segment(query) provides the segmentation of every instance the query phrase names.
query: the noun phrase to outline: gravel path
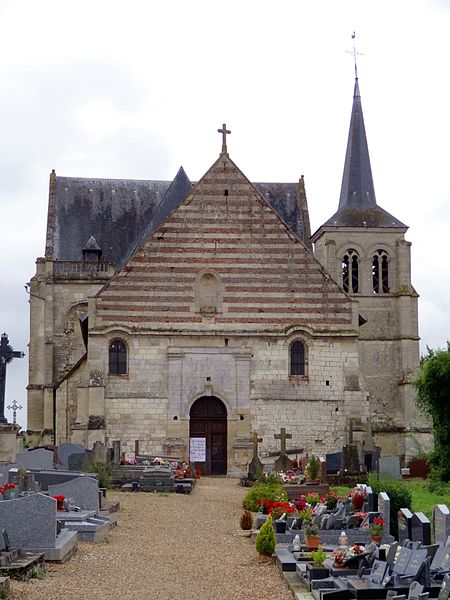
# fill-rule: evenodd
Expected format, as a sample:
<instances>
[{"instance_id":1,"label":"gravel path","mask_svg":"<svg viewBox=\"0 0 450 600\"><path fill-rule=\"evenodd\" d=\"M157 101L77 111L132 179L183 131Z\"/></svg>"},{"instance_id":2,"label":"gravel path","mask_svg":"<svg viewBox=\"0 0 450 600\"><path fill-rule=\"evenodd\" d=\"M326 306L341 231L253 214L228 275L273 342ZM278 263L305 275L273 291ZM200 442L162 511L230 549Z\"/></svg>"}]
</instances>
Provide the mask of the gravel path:
<instances>
[{"instance_id":1,"label":"gravel path","mask_svg":"<svg viewBox=\"0 0 450 600\"><path fill-rule=\"evenodd\" d=\"M79 543L78 553L64 565L48 565L46 577L42 580L35 579L28 582L12 582L13 600L176 600L233 600L293 600L273 559L264 559L257 554L250 540L239 536L239 518L242 513L242 499L246 490L238 485L238 480L229 478L207 478L200 480L194 492L189 496L174 494L166 496L148 493L131 493L109 492L110 498L120 500L119 524L108 541L100 544Z\"/></svg>"}]
</instances>

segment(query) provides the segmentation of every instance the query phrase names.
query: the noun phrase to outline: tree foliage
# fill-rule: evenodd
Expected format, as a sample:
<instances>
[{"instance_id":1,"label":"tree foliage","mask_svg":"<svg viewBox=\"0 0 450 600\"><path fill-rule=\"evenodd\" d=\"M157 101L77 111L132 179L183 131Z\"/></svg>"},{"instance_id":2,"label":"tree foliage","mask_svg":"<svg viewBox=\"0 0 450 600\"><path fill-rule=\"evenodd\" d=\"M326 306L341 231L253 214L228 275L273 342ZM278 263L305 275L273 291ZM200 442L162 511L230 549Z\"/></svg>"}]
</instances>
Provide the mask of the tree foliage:
<instances>
[{"instance_id":1,"label":"tree foliage","mask_svg":"<svg viewBox=\"0 0 450 600\"><path fill-rule=\"evenodd\" d=\"M275 550L277 540L275 532L272 521L272 517L268 516L267 520L265 522L261 527L256 537L255 544L256 549L260 554L267 555L272 555Z\"/></svg>"},{"instance_id":2,"label":"tree foliage","mask_svg":"<svg viewBox=\"0 0 450 600\"><path fill-rule=\"evenodd\" d=\"M447 342L447 349L432 350L428 348L427 353L422 359L420 372L418 377L413 383L417 392L416 401L420 409L431 418L432 422L435 446L429 458L432 469L432 479L444 481L450 481L450 342Z\"/></svg>"}]
</instances>

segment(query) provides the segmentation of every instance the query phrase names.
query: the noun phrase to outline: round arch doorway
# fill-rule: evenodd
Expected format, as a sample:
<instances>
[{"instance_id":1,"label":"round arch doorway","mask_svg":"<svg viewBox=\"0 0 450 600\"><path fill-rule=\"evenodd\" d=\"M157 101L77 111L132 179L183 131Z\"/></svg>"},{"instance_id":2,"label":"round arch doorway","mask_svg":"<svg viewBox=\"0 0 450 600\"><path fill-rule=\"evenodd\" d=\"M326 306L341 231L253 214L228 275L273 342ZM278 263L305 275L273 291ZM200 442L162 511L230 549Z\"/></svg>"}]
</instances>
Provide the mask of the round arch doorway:
<instances>
[{"instance_id":1,"label":"round arch doorway","mask_svg":"<svg viewBox=\"0 0 450 600\"><path fill-rule=\"evenodd\" d=\"M227 471L227 411L225 405L219 398L212 396L204 396L197 399L193 404L190 410L190 437L198 437L206 439L206 461L203 463L196 463L201 469L203 475L226 475Z\"/></svg>"}]
</instances>

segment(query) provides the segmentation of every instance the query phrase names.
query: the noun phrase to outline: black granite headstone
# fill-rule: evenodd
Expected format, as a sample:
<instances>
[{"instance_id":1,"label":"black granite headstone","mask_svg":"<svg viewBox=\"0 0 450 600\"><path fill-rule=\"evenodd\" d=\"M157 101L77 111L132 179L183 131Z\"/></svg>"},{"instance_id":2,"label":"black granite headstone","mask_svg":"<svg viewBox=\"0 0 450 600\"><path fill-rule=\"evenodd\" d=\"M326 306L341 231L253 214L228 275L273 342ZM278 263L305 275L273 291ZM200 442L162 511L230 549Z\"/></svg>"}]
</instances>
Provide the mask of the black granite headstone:
<instances>
[{"instance_id":1,"label":"black granite headstone","mask_svg":"<svg viewBox=\"0 0 450 600\"><path fill-rule=\"evenodd\" d=\"M405 508L401 508L398 512L398 540L401 545L407 539L411 540L411 520L413 515L409 509Z\"/></svg>"},{"instance_id":2,"label":"black granite headstone","mask_svg":"<svg viewBox=\"0 0 450 600\"><path fill-rule=\"evenodd\" d=\"M422 545L427 545L431 544L431 524L429 520L422 512L417 512L419 513L414 513L411 519L411 540L416 541L420 541Z\"/></svg>"}]
</instances>

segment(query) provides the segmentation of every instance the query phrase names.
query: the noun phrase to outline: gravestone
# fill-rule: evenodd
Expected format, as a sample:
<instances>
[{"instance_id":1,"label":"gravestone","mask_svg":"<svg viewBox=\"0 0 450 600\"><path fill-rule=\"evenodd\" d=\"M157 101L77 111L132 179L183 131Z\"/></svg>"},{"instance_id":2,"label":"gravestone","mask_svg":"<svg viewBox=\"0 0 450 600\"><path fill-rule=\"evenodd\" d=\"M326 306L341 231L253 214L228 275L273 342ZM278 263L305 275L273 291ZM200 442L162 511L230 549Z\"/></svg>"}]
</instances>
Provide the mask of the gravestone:
<instances>
[{"instance_id":1,"label":"gravestone","mask_svg":"<svg viewBox=\"0 0 450 600\"><path fill-rule=\"evenodd\" d=\"M434 543L441 543L445 545L449 535L450 535L450 512L447 506L443 504L439 504L434 507L433 512L433 521L434 539Z\"/></svg>"},{"instance_id":2,"label":"gravestone","mask_svg":"<svg viewBox=\"0 0 450 600\"><path fill-rule=\"evenodd\" d=\"M120 440L116 440L112 442L113 448L112 447L113 452L112 453L113 463L116 464L120 464L121 460L121 445Z\"/></svg>"},{"instance_id":3,"label":"gravestone","mask_svg":"<svg viewBox=\"0 0 450 600\"><path fill-rule=\"evenodd\" d=\"M83 471L87 470L92 466L93 456L93 452L87 449L83 452L79 452L73 453L68 457L68 469L71 471Z\"/></svg>"},{"instance_id":4,"label":"gravestone","mask_svg":"<svg viewBox=\"0 0 450 600\"><path fill-rule=\"evenodd\" d=\"M50 496L61 495L73 499L76 505L85 510L98 512L99 508L98 481L89 477L81 477L56 485L52 485L48 486L48 492Z\"/></svg>"},{"instance_id":5,"label":"gravestone","mask_svg":"<svg viewBox=\"0 0 450 600\"><path fill-rule=\"evenodd\" d=\"M95 462L101 464L107 464L107 450L104 444L100 441L96 441L93 446L92 451L92 457ZM137 449L139 449L139 440L135 440L135 446L137 443Z\"/></svg>"},{"instance_id":6,"label":"gravestone","mask_svg":"<svg viewBox=\"0 0 450 600\"><path fill-rule=\"evenodd\" d=\"M360 473L360 464L358 448L356 444L351 443L343 446L342 451L342 457L340 469L341 473Z\"/></svg>"},{"instance_id":7,"label":"gravestone","mask_svg":"<svg viewBox=\"0 0 450 600\"><path fill-rule=\"evenodd\" d=\"M327 483L327 468L326 461L323 457L319 457L320 467L319 475L321 483Z\"/></svg>"},{"instance_id":8,"label":"gravestone","mask_svg":"<svg viewBox=\"0 0 450 600\"><path fill-rule=\"evenodd\" d=\"M423 545L431 545L431 524L427 517L421 512L418 512L413 514L411 521L411 541L419 541Z\"/></svg>"},{"instance_id":9,"label":"gravestone","mask_svg":"<svg viewBox=\"0 0 450 600\"><path fill-rule=\"evenodd\" d=\"M264 440L258 436L257 432L253 432L250 439L251 439L253 446L253 456L248 468L248 472L249 478L256 477L254 476L263 472L263 466L259 458L258 453L258 444Z\"/></svg>"},{"instance_id":10,"label":"gravestone","mask_svg":"<svg viewBox=\"0 0 450 600\"><path fill-rule=\"evenodd\" d=\"M438 596L438 600L448 600L450 592L450 574L446 574L444 577Z\"/></svg>"},{"instance_id":11,"label":"gravestone","mask_svg":"<svg viewBox=\"0 0 450 600\"><path fill-rule=\"evenodd\" d=\"M411 540L411 521L413 516L410 510L406 508L403 508L398 511L398 540L400 544L403 544L405 540Z\"/></svg>"},{"instance_id":12,"label":"gravestone","mask_svg":"<svg viewBox=\"0 0 450 600\"><path fill-rule=\"evenodd\" d=\"M336 453L330 453L325 455L327 470L327 474L337 474L340 469L342 458L342 452L338 452Z\"/></svg>"},{"instance_id":13,"label":"gravestone","mask_svg":"<svg viewBox=\"0 0 450 600\"><path fill-rule=\"evenodd\" d=\"M382 517L385 522L383 528L383 536L390 535L390 499L387 493L381 491L378 495L378 509Z\"/></svg>"},{"instance_id":14,"label":"gravestone","mask_svg":"<svg viewBox=\"0 0 450 600\"><path fill-rule=\"evenodd\" d=\"M280 440L280 454L279 458L275 462L274 467L276 471L283 471L285 472L292 469L293 465L292 460L287 456L286 449L286 440L292 438L292 434L287 434L285 428L281 428L280 434L274 434L274 438L277 440Z\"/></svg>"},{"instance_id":15,"label":"gravestone","mask_svg":"<svg viewBox=\"0 0 450 600\"><path fill-rule=\"evenodd\" d=\"M53 467L54 453L51 451L44 448L36 448L38 449L22 451L16 455L16 463L19 468L43 470L52 469Z\"/></svg>"},{"instance_id":16,"label":"gravestone","mask_svg":"<svg viewBox=\"0 0 450 600\"><path fill-rule=\"evenodd\" d=\"M0 529L7 529L12 547L21 547L23 550L36 553L43 552L46 560L56 560L62 562L72 555L77 546L77 534L62 529L61 535L57 535L57 504L55 500L40 493L6 501L0 503Z\"/></svg>"},{"instance_id":17,"label":"gravestone","mask_svg":"<svg viewBox=\"0 0 450 600\"><path fill-rule=\"evenodd\" d=\"M401 479L400 461L399 457L395 456L380 456L378 460L379 474L380 479L384 477L395 479Z\"/></svg>"},{"instance_id":18,"label":"gravestone","mask_svg":"<svg viewBox=\"0 0 450 600\"><path fill-rule=\"evenodd\" d=\"M86 449L83 445L79 444L69 443L63 443L58 446L58 450L59 468L69 470L69 459L70 455L77 453L83 453Z\"/></svg>"}]
</instances>

